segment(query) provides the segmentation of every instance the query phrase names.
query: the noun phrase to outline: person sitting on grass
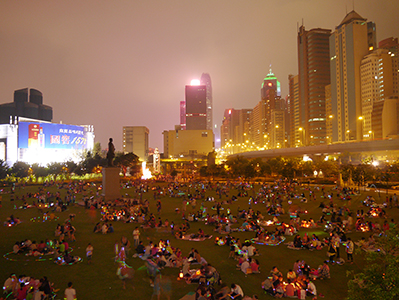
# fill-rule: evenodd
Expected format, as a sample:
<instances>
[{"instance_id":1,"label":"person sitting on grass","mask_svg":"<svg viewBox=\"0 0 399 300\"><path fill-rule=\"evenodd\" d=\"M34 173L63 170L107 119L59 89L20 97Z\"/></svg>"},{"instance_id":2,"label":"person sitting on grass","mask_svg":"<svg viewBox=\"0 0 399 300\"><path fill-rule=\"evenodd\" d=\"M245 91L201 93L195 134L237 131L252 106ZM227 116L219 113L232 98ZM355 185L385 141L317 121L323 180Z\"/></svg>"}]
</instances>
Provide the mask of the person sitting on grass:
<instances>
[{"instance_id":1,"label":"person sitting on grass","mask_svg":"<svg viewBox=\"0 0 399 300\"><path fill-rule=\"evenodd\" d=\"M231 299L240 300L244 297L244 294L242 289L238 284L232 283L231 286L231 290L230 295L229 293Z\"/></svg>"},{"instance_id":2,"label":"person sitting on grass","mask_svg":"<svg viewBox=\"0 0 399 300\"><path fill-rule=\"evenodd\" d=\"M64 262L67 264L73 264L75 262L75 258L73 256L72 257L68 251L65 251L65 253L63 257L64 258Z\"/></svg>"},{"instance_id":3,"label":"person sitting on grass","mask_svg":"<svg viewBox=\"0 0 399 300\"><path fill-rule=\"evenodd\" d=\"M259 263L256 259L252 258L251 261L250 265L251 267L252 273L260 273L259 269L259 265L260 265Z\"/></svg>"},{"instance_id":4,"label":"person sitting on grass","mask_svg":"<svg viewBox=\"0 0 399 300\"><path fill-rule=\"evenodd\" d=\"M282 277L282 273L280 272L276 266L273 266L270 272L269 276L274 277Z\"/></svg>"},{"instance_id":5,"label":"person sitting on grass","mask_svg":"<svg viewBox=\"0 0 399 300\"><path fill-rule=\"evenodd\" d=\"M330 279L330 269L328 265L328 262L326 261L325 260L321 268L319 277L317 278L322 279Z\"/></svg>"},{"instance_id":6,"label":"person sitting on grass","mask_svg":"<svg viewBox=\"0 0 399 300\"><path fill-rule=\"evenodd\" d=\"M272 277L268 277L267 279L266 277L266 280L262 282L262 289L264 289L266 293L267 293L272 296L276 295L275 294L274 287L273 289Z\"/></svg>"}]
</instances>

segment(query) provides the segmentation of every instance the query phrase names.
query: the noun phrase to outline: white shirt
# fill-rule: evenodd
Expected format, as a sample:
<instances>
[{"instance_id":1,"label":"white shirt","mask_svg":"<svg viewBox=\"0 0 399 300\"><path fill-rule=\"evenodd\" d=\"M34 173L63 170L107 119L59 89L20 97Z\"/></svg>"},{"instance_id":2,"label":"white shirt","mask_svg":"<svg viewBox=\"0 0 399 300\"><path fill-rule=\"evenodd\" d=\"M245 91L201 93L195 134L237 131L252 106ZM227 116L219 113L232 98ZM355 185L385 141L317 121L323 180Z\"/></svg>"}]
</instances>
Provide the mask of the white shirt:
<instances>
[{"instance_id":1,"label":"white shirt","mask_svg":"<svg viewBox=\"0 0 399 300\"><path fill-rule=\"evenodd\" d=\"M232 292L240 295L243 297L244 295L242 288L238 285L236 283L236 287L233 289L231 289Z\"/></svg>"},{"instance_id":2,"label":"white shirt","mask_svg":"<svg viewBox=\"0 0 399 300\"><path fill-rule=\"evenodd\" d=\"M69 288L65 289L65 296L66 300L74 300L76 295L76 290L72 288Z\"/></svg>"},{"instance_id":3,"label":"white shirt","mask_svg":"<svg viewBox=\"0 0 399 300\"><path fill-rule=\"evenodd\" d=\"M247 273L247 269L250 268L250 265L248 261L244 261L241 265L240 268L241 266L241 271L245 274Z\"/></svg>"},{"instance_id":4,"label":"white shirt","mask_svg":"<svg viewBox=\"0 0 399 300\"><path fill-rule=\"evenodd\" d=\"M248 253L249 258L250 257L254 255L254 253L255 247L253 245L250 245L250 247L249 245L247 249Z\"/></svg>"},{"instance_id":5,"label":"white shirt","mask_svg":"<svg viewBox=\"0 0 399 300\"><path fill-rule=\"evenodd\" d=\"M308 288L307 286L308 292L309 292L313 294L315 296L317 296L317 291L315 286L313 282L310 281L308 284Z\"/></svg>"}]
</instances>

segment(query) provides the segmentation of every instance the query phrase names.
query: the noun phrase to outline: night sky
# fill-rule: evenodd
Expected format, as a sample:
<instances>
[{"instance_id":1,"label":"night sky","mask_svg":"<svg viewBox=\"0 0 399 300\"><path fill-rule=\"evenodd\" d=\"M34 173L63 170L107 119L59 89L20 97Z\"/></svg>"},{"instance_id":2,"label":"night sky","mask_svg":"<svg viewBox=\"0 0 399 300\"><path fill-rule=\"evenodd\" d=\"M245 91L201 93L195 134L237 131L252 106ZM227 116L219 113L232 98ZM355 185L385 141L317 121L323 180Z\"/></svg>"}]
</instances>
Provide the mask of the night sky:
<instances>
[{"instance_id":1,"label":"night sky","mask_svg":"<svg viewBox=\"0 0 399 300\"><path fill-rule=\"evenodd\" d=\"M184 100L185 86L193 79L199 79L203 72L210 73L213 89L214 123L220 126L225 108L253 108L260 99L260 89L263 79L268 73L270 64L282 87L282 97L288 94L288 74L297 74L297 26L303 21L306 29L319 28L334 29L353 8L353 0L203 0L199 1L183 0L112 0L107 1L95 0L72 1L50 0L45 1L31 0L20 1L2 0L0 4L0 103L12 102L14 90L27 87L39 89L43 94L45 104L53 107L54 121L77 125L94 124L96 139L105 149L109 137L113 137L117 150L122 150L122 126L147 126L150 131L150 147L163 148L162 131L174 129L174 125L179 124L179 101ZM390 37L399 37L399 1L395 0L354 0L355 9L361 16L375 22L377 27L377 41Z\"/></svg>"}]
</instances>

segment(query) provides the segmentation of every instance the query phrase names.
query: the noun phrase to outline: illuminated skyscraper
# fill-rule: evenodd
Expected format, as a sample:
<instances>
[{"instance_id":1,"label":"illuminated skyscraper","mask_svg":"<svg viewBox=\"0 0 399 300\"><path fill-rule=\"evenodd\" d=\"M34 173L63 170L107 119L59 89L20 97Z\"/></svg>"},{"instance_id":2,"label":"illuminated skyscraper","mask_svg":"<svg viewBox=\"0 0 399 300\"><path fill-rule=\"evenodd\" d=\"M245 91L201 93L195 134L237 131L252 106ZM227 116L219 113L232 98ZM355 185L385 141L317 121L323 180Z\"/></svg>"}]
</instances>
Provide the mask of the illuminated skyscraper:
<instances>
[{"instance_id":1,"label":"illuminated skyscraper","mask_svg":"<svg viewBox=\"0 0 399 300\"><path fill-rule=\"evenodd\" d=\"M196 85L188 85L185 87L186 105L186 130L207 130L207 108L206 89L206 85Z\"/></svg>"},{"instance_id":2,"label":"illuminated skyscraper","mask_svg":"<svg viewBox=\"0 0 399 300\"><path fill-rule=\"evenodd\" d=\"M222 122L221 131L221 147L224 147L230 154L245 151L251 145L249 139L249 128L250 116L253 109L243 109L239 110L233 109L226 109L224 113L224 117Z\"/></svg>"},{"instance_id":3,"label":"illuminated skyscraper","mask_svg":"<svg viewBox=\"0 0 399 300\"><path fill-rule=\"evenodd\" d=\"M207 113L206 122L206 129L209 130L213 130L213 115L212 110L213 106L212 93L212 85L210 75L207 73L203 73L201 76L200 81L201 85L205 85L206 87L206 115Z\"/></svg>"},{"instance_id":4,"label":"illuminated skyscraper","mask_svg":"<svg viewBox=\"0 0 399 300\"><path fill-rule=\"evenodd\" d=\"M272 70L270 66L269 72L265 78L262 84L261 91L261 98L263 99L267 97L267 94L269 90L274 90L276 95L277 96L281 96L281 88L280 83L275 76L272 71Z\"/></svg>"},{"instance_id":5,"label":"illuminated skyscraper","mask_svg":"<svg viewBox=\"0 0 399 300\"><path fill-rule=\"evenodd\" d=\"M184 101L180 101L180 122L181 130L186 130L186 102Z\"/></svg>"},{"instance_id":6,"label":"illuminated skyscraper","mask_svg":"<svg viewBox=\"0 0 399 300\"><path fill-rule=\"evenodd\" d=\"M299 94L298 104L299 112L299 128L302 128L303 138L302 144L306 145L321 144L325 144L326 130L325 99L325 86L330 84L330 69L329 46L329 39L331 30L318 28L307 31L303 25L299 28L298 35L298 64L299 76L298 74Z\"/></svg>"},{"instance_id":7,"label":"illuminated skyscraper","mask_svg":"<svg viewBox=\"0 0 399 300\"><path fill-rule=\"evenodd\" d=\"M299 130L300 126L299 117L299 92L298 75L289 75L288 80L289 78L289 88L290 110L290 147L298 147L302 145L301 140L300 132Z\"/></svg>"},{"instance_id":8,"label":"illuminated skyscraper","mask_svg":"<svg viewBox=\"0 0 399 300\"><path fill-rule=\"evenodd\" d=\"M332 142L341 142L353 140L361 140L362 131L362 123L359 119L362 115L360 66L363 58L376 48L376 30L375 23L369 22L354 11L350 11L336 28L330 37L330 61L331 83Z\"/></svg>"},{"instance_id":9,"label":"illuminated skyscraper","mask_svg":"<svg viewBox=\"0 0 399 300\"><path fill-rule=\"evenodd\" d=\"M372 113L374 102L387 99L390 96L394 95L393 73L392 66L392 58L387 49L377 49L363 59L361 65L361 84L362 88L361 92L362 100L362 116L358 118L362 126L362 139L369 139L373 138L372 131Z\"/></svg>"},{"instance_id":10,"label":"illuminated skyscraper","mask_svg":"<svg viewBox=\"0 0 399 300\"><path fill-rule=\"evenodd\" d=\"M281 90L280 83L275 76L270 68L268 73L263 82L261 88L261 100L253 110L251 117L251 136L254 147L267 149L268 148L280 148L285 146L285 115L284 110L285 108L284 101L281 97Z\"/></svg>"}]
</instances>

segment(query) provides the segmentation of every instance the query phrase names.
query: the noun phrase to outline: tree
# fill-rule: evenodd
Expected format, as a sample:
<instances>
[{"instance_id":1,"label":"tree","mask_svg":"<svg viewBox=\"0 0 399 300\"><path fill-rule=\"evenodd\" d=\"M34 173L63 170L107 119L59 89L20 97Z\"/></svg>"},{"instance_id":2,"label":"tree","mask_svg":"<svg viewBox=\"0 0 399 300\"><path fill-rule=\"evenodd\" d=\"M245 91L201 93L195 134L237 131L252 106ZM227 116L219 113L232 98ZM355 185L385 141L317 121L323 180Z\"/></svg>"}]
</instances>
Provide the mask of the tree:
<instances>
[{"instance_id":1,"label":"tree","mask_svg":"<svg viewBox=\"0 0 399 300\"><path fill-rule=\"evenodd\" d=\"M77 175L81 175L89 173L92 173L95 168L99 166L105 166L106 164L106 159L101 157L99 154L94 154L90 151L88 151L83 159L79 164L78 166L74 171Z\"/></svg>"},{"instance_id":2,"label":"tree","mask_svg":"<svg viewBox=\"0 0 399 300\"><path fill-rule=\"evenodd\" d=\"M279 174L279 170L281 169L283 162L281 157L277 157L268 160L267 163L270 169L270 173L272 176L277 175Z\"/></svg>"},{"instance_id":3,"label":"tree","mask_svg":"<svg viewBox=\"0 0 399 300\"><path fill-rule=\"evenodd\" d=\"M360 186L363 186L367 180L368 180L371 178L370 174L371 170L370 169L370 165L363 164L355 167L353 167L352 174L352 179L355 184L357 184L359 189L360 189Z\"/></svg>"},{"instance_id":4,"label":"tree","mask_svg":"<svg viewBox=\"0 0 399 300\"><path fill-rule=\"evenodd\" d=\"M95 155L101 156L101 144L98 142L96 142L96 144L95 142L92 150L93 156L97 156Z\"/></svg>"},{"instance_id":5,"label":"tree","mask_svg":"<svg viewBox=\"0 0 399 300\"><path fill-rule=\"evenodd\" d=\"M300 165L300 169L302 173L303 176L308 177L313 175L314 167L313 161L302 161Z\"/></svg>"},{"instance_id":6,"label":"tree","mask_svg":"<svg viewBox=\"0 0 399 300\"><path fill-rule=\"evenodd\" d=\"M230 172L233 177L237 177L244 176L245 174L245 169L249 161L247 159L240 156L235 156L237 157L229 158L227 159L226 164L229 168Z\"/></svg>"},{"instance_id":7,"label":"tree","mask_svg":"<svg viewBox=\"0 0 399 300\"><path fill-rule=\"evenodd\" d=\"M282 168L280 174L284 177L291 180L294 178L295 178L297 170L297 165L295 160L293 159L286 159Z\"/></svg>"},{"instance_id":8,"label":"tree","mask_svg":"<svg viewBox=\"0 0 399 300\"><path fill-rule=\"evenodd\" d=\"M340 173L342 177L343 182L348 182L351 178L353 169L353 165L349 164L343 164L345 165L341 165L340 169Z\"/></svg>"},{"instance_id":9,"label":"tree","mask_svg":"<svg viewBox=\"0 0 399 300\"><path fill-rule=\"evenodd\" d=\"M131 152L126 154L122 153L117 153L117 154L114 161L115 166L117 166L121 168L124 175L125 177L129 168L133 172L131 173L135 173L138 171L137 168L139 160L138 156Z\"/></svg>"},{"instance_id":10,"label":"tree","mask_svg":"<svg viewBox=\"0 0 399 300\"><path fill-rule=\"evenodd\" d=\"M2 179L6 178L9 170L8 166L6 162L2 160L0 160L0 179Z\"/></svg>"},{"instance_id":11,"label":"tree","mask_svg":"<svg viewBox=\"0 0 399 300\"><path fill-rule=\"evenodd\" d=\"M78 164L77 164L73 161L67 161L65 164L66 169L67 167L67 172L70 173L74 173L77 168L78 168Z\"/></svg>"},{"instance_id":12,"label":"tree","mask_svg":"<svg viewBox=\"0 0 399 300\"><path fill-rule=\"evenodd\" d=\"M44 177L48 175L49 173L47 168L45 167L40 166L40 165L36 163L34 164L33 164L31 168L32 168L32 173L37 177Z\"/></svg>"},{"instance_id":13,"label":"tree","mask_svg":"<svg viewBox=\"0 0 399 300\"><path fill-rule=\"evenodd\" d=\"M348 283L348 300L355 300L359 299L370 300L399 299L399 273L396 268L399 264L399 237L398 239L399 232L397 226L385 232L385 234L376 241L376 246L381 251L371 252L367 252L366 257L368 262L362 273L354 274L351 272L348 273L354 277Z\"/></svg>"},{"instance_id":14,"label":"tree","mask_svg":"<svg viewBox=\"0 0 399 300\"><path fill-rule=\"evenodd\" d=\"M49 163L48 166L49 174L56 175L61 174L64 166L62 163L54 162L53 163Z\"/></svg>"},{"instance_id":15,"label":"tree","mask_svg":"<svg viewBox=\"0 0 399 300\"><path fill-rule=\"evenodd\" d=\"M11 169L11 174L12 174L17 177L22 178L27 177L29 174L29 170L30 166L27 163L19 161L15 163L14 164Z\"/></svg>"}]
</instances>

